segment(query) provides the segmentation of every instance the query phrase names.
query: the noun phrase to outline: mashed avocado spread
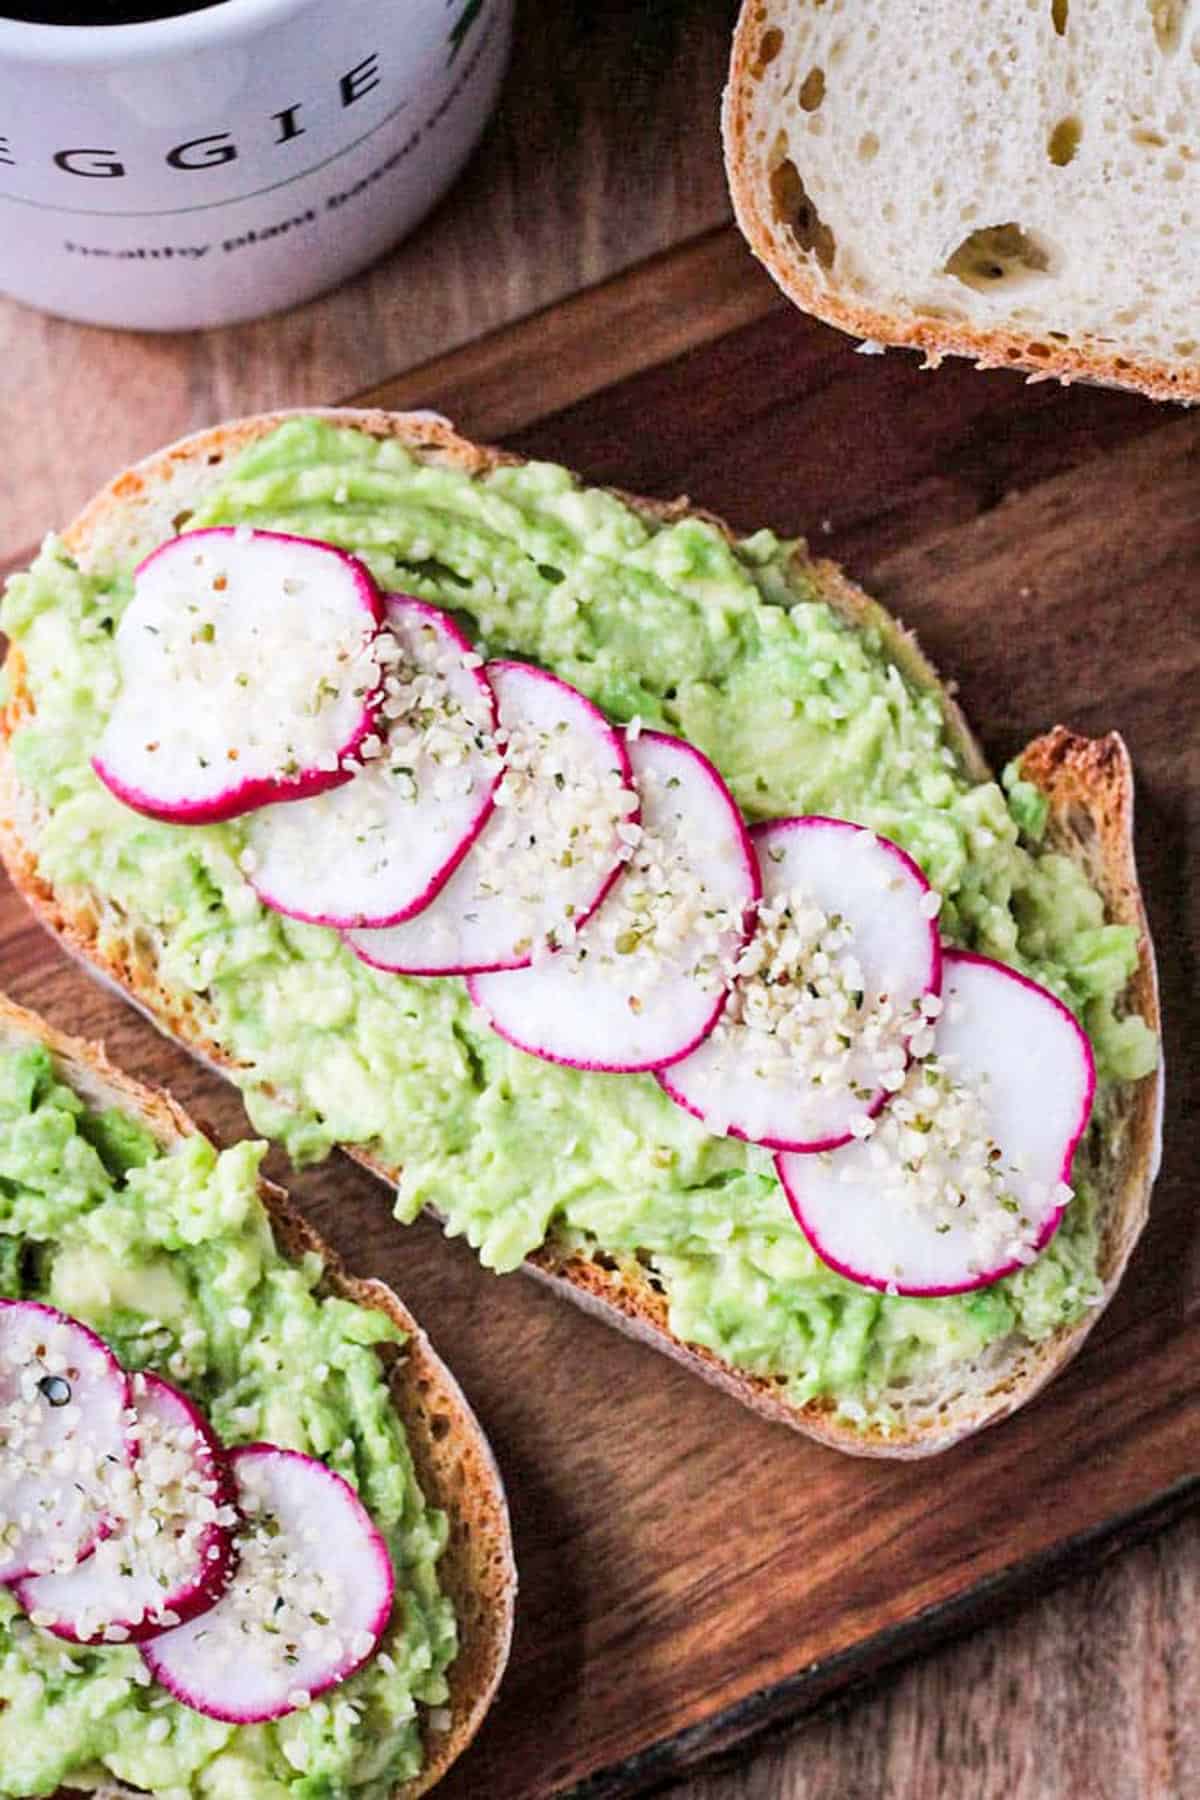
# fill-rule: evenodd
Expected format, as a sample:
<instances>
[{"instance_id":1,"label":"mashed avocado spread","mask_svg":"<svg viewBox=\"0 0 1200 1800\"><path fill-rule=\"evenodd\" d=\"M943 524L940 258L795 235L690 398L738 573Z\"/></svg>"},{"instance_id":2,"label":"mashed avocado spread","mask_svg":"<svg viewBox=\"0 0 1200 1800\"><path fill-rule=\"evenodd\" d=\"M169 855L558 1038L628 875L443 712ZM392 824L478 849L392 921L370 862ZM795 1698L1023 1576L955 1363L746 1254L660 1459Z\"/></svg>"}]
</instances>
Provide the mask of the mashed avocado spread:
<instances>
[{"instance_id":1,"label":"mashed avocado spread","mask_svg":"<svg viewBox=\"0 0 1200 1800\"><path fill-rule=\"evenodd\" d=\"M509 1270L544 1240L637 1255L666 1293L673 1331L743 1369L774 1378L795 1402L825 1395L849 1418L887 1424L889 1391L1015 1332L1037 1341L1082 1314L1097 1294L1095 1199L1077 1158L1077 1193L1051 1246L1030 1268L983 1291L941 1300L886 1297L845 1281L820 1263L794 1224L766 1151L710 1135L646 1077L577 1072L532 1059L504 1044L472 1010L461 980L409 980L364 968L329 931L288 921L261 908L238 869L238 824L197 829L159 825L122 808L88 770L116 685L111 631L131 591L127 568L84 574L50 541L32 570L11 583L2 621L24 654L38 715L14 739L20 774L50 812L36 855L50 881L93 885L155 939L169 986L207 996L221 1041L245 1065L240 1079L254 1124L306 1162L341 1140L368 1145L404 1170L396 1212L407 1221L428 1203L497 1270ZM659 526L552 465L503 466L480 478L418 462L400 446L316 420L291 421L243 453L190 523L265 526L333 542L361 554L384 588L416 594L451 610L485 653L531 658L576 684L612 716L684 734L716 761L749 819L816 811L858 820L903 844L942 895L945 937L1011 963L1052 987L1078 1014L1092 1037L1101 1079L1093 1131L1102 1131L1115 1086L1152 1068L1156 1046L1140 1020L1120 1017L1118 1001L1137 959L1133 931L1105 924L1101 900L1069 860L1038 848L1044 809L1027 783L973 782L948 743L937 697L916 690L890 661L877 632L850 630L825 603L792 546L763 531L734 545L697 518Z\"/></svg>"},{"instance_id":2,"label":"mashed avocado spread","mask_svg":"<svg viewBox=\"0 0 1200 1800\"><path fill-rule=\"evenodd\" d=\"M0 1054L0 1295L47 1301L92 1325L130 1369L154 1368L193 1395L227 1445L265 1439L319 1456L355 1485L389 1545L397 1578L397 1604L379 1656L307 1709L270 1724L237 1727L202 1717L154 1686L134 1648L79 1649L31 1627L8 1590L0 1588L0 1795L28 1797L118 1780L173 1800L382 1800L423 1766L417 1701L441 1706L457 1641L453 1609L439 1589L435 1567L447 1534L445 1518L425 1505L374 1344L403 1341L386 1315L314 1292L322 1270L315 1256L293 1264L279 1256L255 1185L264 1146L245 1142L220 1154L200 1135L167 1152L125 1114L93 1111L56 1079L46 1050L35 1046Z\"/></svg>"}]
</instances>

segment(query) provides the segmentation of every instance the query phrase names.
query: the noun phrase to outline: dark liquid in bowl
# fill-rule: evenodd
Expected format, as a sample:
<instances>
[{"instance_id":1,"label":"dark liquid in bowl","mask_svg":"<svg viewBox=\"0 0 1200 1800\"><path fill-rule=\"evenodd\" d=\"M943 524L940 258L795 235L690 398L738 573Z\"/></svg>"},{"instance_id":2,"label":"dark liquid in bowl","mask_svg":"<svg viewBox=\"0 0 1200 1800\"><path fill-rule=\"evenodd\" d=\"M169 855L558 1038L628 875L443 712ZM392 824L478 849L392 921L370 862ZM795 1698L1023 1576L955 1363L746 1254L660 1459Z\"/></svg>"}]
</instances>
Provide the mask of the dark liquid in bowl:
<instances>
[{"instance_id":1,"label":"dark liquid in bowl","mask_svg":"<svg viewBox=\"0 0 1200 1800\"><path fill-rule=\"evenodd\" d=\"M97 26L142 23L209 9L228 0L175 0L167 3L144 0L140 5L134 0L77 0L73 3L54 5L45 0L40 4L21 5L18 0L0 0L0 17L24 22L60 26Z\"/></svg>"}]
</instances>

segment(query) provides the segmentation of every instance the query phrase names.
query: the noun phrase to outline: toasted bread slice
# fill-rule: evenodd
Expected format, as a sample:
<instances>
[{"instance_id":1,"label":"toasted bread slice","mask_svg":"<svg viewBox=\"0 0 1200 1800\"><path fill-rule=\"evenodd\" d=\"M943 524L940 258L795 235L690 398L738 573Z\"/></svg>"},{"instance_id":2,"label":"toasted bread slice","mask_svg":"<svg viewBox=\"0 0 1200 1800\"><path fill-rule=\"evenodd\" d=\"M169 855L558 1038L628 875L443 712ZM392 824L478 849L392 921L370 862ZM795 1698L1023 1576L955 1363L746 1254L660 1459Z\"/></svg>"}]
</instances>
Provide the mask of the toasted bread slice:
<instances>
[{"instance_id":1,"label":"toasted bread slice","mask_svg":"<svg viewBox=\"0 0 1200 1800\"><path fill-rule=\"evenodd\" d=\"M922 349L932 364L948 353L969 356L982 367L1018 367L1038 378L1082 379L1133 388L1158 399L1200 397L1200 342L1191 326L1200 267L1195 237L1178 226L1200 194L1200 173L1185 135L1200 96L1195 29L1181 0L996 1L986 10L947 0L915 7L900 0L869 0L851 7L798 0L744 0L735 36L724 113L725 158L736 216L752 248L784 291L803 309L867 341Z\"/></svg>"},{"instance_id":2,"label":"toasted bread slice","mask_svg":"<svg viewBox=\"0 0 1200 1800\"><path fill-rule=\"evenodd\" d=\"M475 1736L502 1677L510 1647L517 1585L508 1512L502 1479L487 1440L461 1389L399 1297L380 1281L353 1277L298 1213L283 1190L263 1179L258 1188L279 1249L292 1260L316 1252L325 1268L320 1290L387 1314L407 1336L403 1352L389 1359L389 1380L395 1408L402 1421L420 1486L428 1503L446 1513L450 1528L438 1571L459 1623L460 1651L448 1672L450 1724L444 1732L426 1734L426 1763L419 1777L396 1788L395 1800L415 1800L435 1785ZM59 1033L44 1020L0 995L0 1044L9 1049L34 1041L50 1051L58 1078L92 1107L117 1108L140 1123L165 1149L200 1129L169 1094L135 1081L108 1062L103 1046ZM112 1781L97 1790L104 1796L133 1795L133 1790Z\"/></svg>"},{"instance_id":3,"label":"toasted bread slice","mask_svg":"<svg viewBox=\"0 0 1200 1800\"><path fill-rule=\"evenodd\" d=\"M820 1399L798 1407L782 1396L776 1382L737 1371L707 1351L680 1341L669 1329L666 1304L651 1275L631 1256L562 1254L550 1242L527 1258L527 1271L611 1323L667 1353L761 1414L850 1453L902 1457L930 1455L1014 1411L1075 1354L1101 1308L1040 1344L1004 1340L935 1391L903 1390L887 1396L900 1423L889 1431L857 1427ZM0 728L0 853L16 886L63 947L142 1009L154 1024L218 1070L230 1071L231 1061L202 998L174 993L162 983L150 937L88 890L55 891L37 871L38 809L2 748L35 704L22 679L20 654L9 652L10 698ZM1048 840L1085 866L1113 921L1134 925L1141 959L1125 1003L1158 1034L1159 1016L1152 951L1137 884L1132 841L1133 795L1130 762L1119 737L1087 741L1060 729L1028 747L1023 771L1049 798ZM289 416L279 413L235 421L188 438L124 473L90 503L65 534L65 542L84 567L127 565L170 533L221 475L222 464ZM1160 1077L1125 1086L1096 1177L1102 1198L1100 1274L1106 1301L1114 1290L1146 1218L1160 1135ZM850 625L878 629L890 654L912 683L938 696L953 743L973 777L986 779L988 768L960 712L911 635L827 562L812 562L798 549L798 571ZM418 458L478 475L516 458L469 443L437 416L342 410L322 415L380 437L397 437ZM360 1146L346 1145L347 1154L394 1187L400 1173ZM688 509L621 496L651 524L669 521Z\"/></svg>"}]
</instances>

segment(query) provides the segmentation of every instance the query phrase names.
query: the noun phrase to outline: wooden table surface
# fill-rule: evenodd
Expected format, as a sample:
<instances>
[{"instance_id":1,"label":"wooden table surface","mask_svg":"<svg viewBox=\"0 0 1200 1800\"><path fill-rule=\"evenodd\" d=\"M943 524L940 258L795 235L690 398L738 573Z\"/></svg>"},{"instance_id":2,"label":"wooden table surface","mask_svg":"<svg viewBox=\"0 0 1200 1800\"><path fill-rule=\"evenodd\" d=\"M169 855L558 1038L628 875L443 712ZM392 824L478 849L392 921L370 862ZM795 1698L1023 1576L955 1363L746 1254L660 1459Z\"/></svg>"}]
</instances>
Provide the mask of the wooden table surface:
<instances>
[{"instance_id":1,"label":"wooden table surface","mask_svg":"<svg viewBox=\"0 0 1200 1800\"><path fill-rule=\"evenodd\" d=\"M215 334L154 338L79 329L0 301L3 455L0 465L0 565L10 561L74 508L119 463L228 413L341 399L724 220L728 210L720 164L716 113L734 7L723 0L561 0L551 7L524 0L515 61L500 116L458 189L409 244L341 292L288 315ZM731 1769L715 1771L678 1790L684 1800L1093 1800L1195 1800L1200 1794L1200 1519L1194 1517L1005 1621L913 1666Z\"/></svg>"}]
</instances>

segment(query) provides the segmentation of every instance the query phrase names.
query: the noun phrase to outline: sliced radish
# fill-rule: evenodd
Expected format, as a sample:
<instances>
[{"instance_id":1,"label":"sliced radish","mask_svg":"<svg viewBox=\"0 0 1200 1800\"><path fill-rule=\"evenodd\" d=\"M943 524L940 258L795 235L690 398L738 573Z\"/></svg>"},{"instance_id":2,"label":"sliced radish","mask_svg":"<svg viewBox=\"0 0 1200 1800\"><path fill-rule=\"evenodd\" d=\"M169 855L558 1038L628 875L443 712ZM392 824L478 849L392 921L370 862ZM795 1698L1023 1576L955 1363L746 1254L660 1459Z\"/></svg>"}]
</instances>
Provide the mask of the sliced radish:
<instances>
[{"instance_id":1,"label":"sliced radish","mask_svg":"<svg viewBox=\"0 0 1200 1800\"><path fill-rule=\"evenodd\" d=\"M779 1155L776 1166L796 1219L821 1259L855 1282L889 1292L933 1297L986 1286L1032 1262L1052 1236L1072 1195L1068 1183L1074 1153L1090 1114L1096 1083L1089 1040L1069 1011L1048 991L999 962L951 950L945 954L945 1010L937 1025L935 1053L910 1068L904 1086L884 1114L865 1125L866 1138L821 1157Z\"/></svg>"},{"instance_id":2,"label":"sliced radish","mask_svg":"<svg viewBox=\"0 0 1200 1800\"><path fill-rule=\"evenodd\" d=\"M505 766L492 813L469 852L429 906L394 928L350 932L347 941L364 962L386 970L417 975L461 974L529 966L538 947L551 948L583 925L621 872L641 834L625 741L592 703L570 685L531 665L499 660L486 666L497 700Z\"/></svg>"},{"instance_id":3,"label":"sliced radish","mask_svg":"<svg viewBox=\"0 0 1200 1800\"><path fill-rule=\"evenodd\" d=\"M126 1375L105 1344L81 1323L40 1303L0 1300L0 1581L11 1582L30 1574L72 1569L106 1531L114 1483L127 1468L134 1450L129 1431L130 1386Z\"/></svg>"},{"instance_id":4,"label":"sliced radish","mask_svg":"<svg viewBox=\"0 0 1200 1800\"><path fill-rule=\"evenodd\" d=\"M405 919L428 905L466 853L489 816L502 767L495 742L496 706L479 657L446 614L416 598L386 596L386 629L379 648L385 688L379 738L363 745L364 767L349 784L307 801L264 808L249 820L243 866L261 899L276 910L309 922L340 927L385 926Z\"/></svg>"},{"instance_id":5,"label":"sliced radish","mask_svg":"<svg viewBox=\"0 0 1200 1800\"><path fill-rule=\"evenodd\" d=\"M111 1490L112 1529L87 1558L68 1571L31 1577L16 1584L17 1597L36 1625L75 1643L117 1643L147 1639L211 1608L228 1583L234 1563L234 1487L221 1446L201 1413L185 1395L155 1376L138 1374L131 1381L138 1455Z\"/></svg>"},{"instance_id":6,"label":"sliced radish","mask_svg":"<svg viewBox=\"0 0 1200 1800\"><path fill-rule=\"evenodd\" d=\"M304 1707L317 1695L348 1677L372 1655L387 1624L393 1603L394 1576L386 1543L350 1485L311 1456L258 1443L228 1453L244 1523L238 1535L239 1565L231 1583L211 1611L144 1644L141 1652L154 1677L177 1698L205 1715L234 1723L262 1722Z\"/></svg>"},{"instance_id":7,"label":"sliced radish","mask_svg":"<svg viewBox=\"0 0 1200 1800\"><path fill-rule=\"evenodd\" d=\"M941 978L940 940L935 921L938 902L918 867L897 845L847 821L814 816L771 821L751 831L762 873L763 893L754 937L739 958L729 1003L713 1031L694 1054L659 1077L669 1095L714 1131L780 1149L812 1153L849 1141L855 1121L877 1114L903 1080L910 1046L917 1051L929 1035Z\"/></svg>"},{"instance_id":8,"label":"sliced radish","mask_svg":"<svg viewBox=\"0 0 1200 1800\"><path fill-rule=\"evenodd\" d=\"M353 557L327 544L272 532L220 527L176 537L151 554L134 573L134 596L115 633L121 688L92 763L101 780L125 803L156 818L191 824L227 819L273 801L299 799L349 780L358 751L374 729L380 699L375 640L383 602L367 569Z\"/></svg>"},{"instance_id":9,"label":"sliced radish","mask_svg":"<svg viewBox=\"0 0 1200 1800\"><path fill-rule=\"evenodd\" d=\"M660 1067L689 1053L710 1032L726 1001L729 969L746 939L759 884L757 860L737 806L715 767L688 743L659 733L645 733L629 740L629 755L641 802L642 835L625 874L582 930L528 969L471 976L470 995L504 1039L542 1059L594 1070L631 1073Z\"/></svg>"}]
</instances>

